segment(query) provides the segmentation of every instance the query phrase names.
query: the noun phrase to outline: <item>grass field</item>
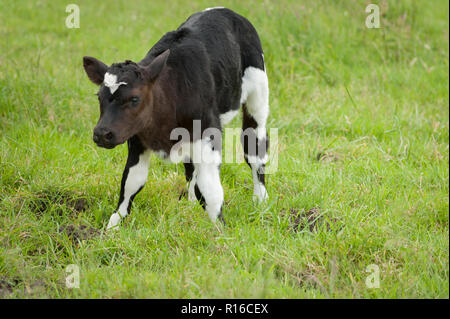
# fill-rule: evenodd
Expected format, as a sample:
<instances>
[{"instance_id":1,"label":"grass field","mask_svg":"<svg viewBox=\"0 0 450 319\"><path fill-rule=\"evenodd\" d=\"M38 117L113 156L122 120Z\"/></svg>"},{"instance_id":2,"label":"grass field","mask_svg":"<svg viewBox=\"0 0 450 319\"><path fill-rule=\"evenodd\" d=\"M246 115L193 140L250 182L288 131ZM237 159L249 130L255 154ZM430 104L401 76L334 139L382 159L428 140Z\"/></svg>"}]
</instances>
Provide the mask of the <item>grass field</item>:
<instances>
[{"instance_id":1,"label":"grass field","mask_svg":"<svg viewBox=\"0 0 450 319\"><path fill-rule=\"evenodd\" d=\"M0 1L0 236L0 298L347 298L449 298L449 9L447 1L374 1L381 9L381 29L370 29L365 26L367 1L222 1L72 1L80 6L80 29L65 27L67 1ZM223 164L221 176L225 193L224 215L228 224L224 228L213 225L199 204L178 199L178 191L184 184L183 165L170 164L152 155L148 184L136 198L131 214L116 234L103 231L117 204L121 175L126 159L126 146L108 150L95 147L91 134L99 115L96 88L83 72L82 56L93 55L109 64L130 59L138 62L164 33L174 29L192 13L217 5L226 6L249 18L261 36L269 76L271 113L267 126L278 129L278 171L268 177L269 203L260 206L252 202L252 174L246 164ZM80 288L69 289L65 286L67 265L76 264L80 272ZM379 269L379 289L365 284ZM226 126L240 127L240 116Z\"/></svg>"}]
</instances>

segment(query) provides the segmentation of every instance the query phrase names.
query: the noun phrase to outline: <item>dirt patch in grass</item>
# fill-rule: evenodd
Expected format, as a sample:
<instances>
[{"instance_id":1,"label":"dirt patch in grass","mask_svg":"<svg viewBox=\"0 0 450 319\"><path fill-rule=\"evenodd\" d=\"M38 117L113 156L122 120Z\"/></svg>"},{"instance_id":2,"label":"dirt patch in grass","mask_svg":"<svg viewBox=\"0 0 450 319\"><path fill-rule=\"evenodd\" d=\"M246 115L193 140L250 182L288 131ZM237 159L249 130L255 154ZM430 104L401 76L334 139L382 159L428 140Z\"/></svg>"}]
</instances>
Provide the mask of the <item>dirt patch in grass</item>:
<instances>
[{"instance_id":1,"label":"dirt patch in grass","mask_svg":"<svg viewBox=\"0 0 450 319\"><path fill-rule=\"evenodd\" d=\"M24 291L25 294L31 296L41 296L46 291L48 287L46 283L42 280L39 280L35 281L30 284L25 284Z\"/></svg>"},{"instance_id":2,"label":"dirt patch in grass","mask_svg":"<svg viewBox=\"0 0 450 319\"><path fill-rule=\"evenodd\" d=\"M26 254L28 255L26 256L38 256L42 254L43 252L44 254L45 249L40 247L38 248L28 250Z\"/></svg>"},{"instance_id":3,"label":"dirt patch in grass","mask_svg":"<svg viewBox=\"0 0 450 319\"><path fill-rule=\"evenodd\" d=\"M4 277L0 277L0 298L4 298L6 297L13 292L14 287L15 287L19 284L19 280L14 278L10 278L3 276Z\"/></svg>"},{"instance_id":4,"label":"dirt patch in grass","mask_svg":"<svg viewBox=\"0 0 450 319\"><path fill-rule=\"evenodd\" d=\"M316 160L319 162L326 163L337 162L340 160L340 156L338 154L331 152L319 152L316 157Z\"/></svg>"},{"instance_id":5,"label":"dirt patch in grass","mask_svg":"<svg viewBox=\"0 0 450 319\"><path fill-rule=\"evenodd\" d=\"M4 276L0 278L0 298L8 298L12 294L14 290L18 293L24 296L33 297L39 297L43 295L43 294L47 290L48 286L44 281L40 279L34 281L30 283L23 282L23 281L16 278L12 278ZM18 290L16 289L19 285L23 287Z\"/></svg>"},{"instance_id":6,"label":"dirt patch in grass","mask_svg":"<svg viewBox=\"0 0 450 319\"><path fill-rule=\"evenodd\" d=\"M281 280L285 280L285 276L296 285L307 288L312 287L319 289L326 293L326 290L322 282L319 277L323 278L323 271L321 267L313 265L307 265L298 270L298 265L295 265L289 261L282 258L279 258L274 268L275 276Z\"/></svg>"},{"instance_id":7,"label":"dirt patch in grass","mask_svg":"<svg viewBox=\"0 0 450 319\"><path fill-rule=\"evenodd\" d=\"M187 199L188 197L188 189L184 186L179 186L177 190L178 190L179 197L177 198L180 200L184 198Z\"/></svg>"},{"instance_id":8,"label":"dirt patch in grass","mask_svg":"<svg viewBox=\"0 0 450 319\"><path fill-rule=\"evenodd\" d=\"M87 199L78 194L71 193L66 191L58 191L51 190L47 191L44 191L37 194L32 198L31 197L29 207L36 215L40 216L45 213L53 209L60 217L68 208L73 214L77 214L84 211L88 208L89 204Z\"/></svg>"},{"instance_id":9,"label":"dirt patch in grass","mask_svg":"<svg viewBox=\"0 0 450 319\"><path fill-rule=\"evenodd\" d=\"M64 225L59 228L59 232L67 234L68 238L75 244L79 242L80 241L92 239L100 234L99 230L86 225L78 225L80 226L72 225Z\"/></svg>"},{"instance_id":10,"label":"dirt patch in grass","mask_svg":"<svg viewBox=\"0 0 450 319\"><path fill-rule=\"evenodd\" d=\"M326 292L326 289L321 281L312 270L308 267L307 268L297 273L296 276L297 284L301 287L306 287L311 286L317 289L319 289L323 292Z\"/></svg>"},{"instance_id":11,"label":"dirt patch in grass","mask_svg":"<svg viewBox=\"0 0 450 319\"><path fill-rule=\"evenodd\" d=\"M290 208L288 212L284 211L282 213L284 216L287 212L289 215L289 219L291 228L294 232L298 232L306 229L312 232L317 231L320 227L324 227L329 231L331 227L331 223L337 222L333 218L329 220L325 218L323 214L321 214L319 207L313 207L307 211Z\"/></svg>"}]
</instances>

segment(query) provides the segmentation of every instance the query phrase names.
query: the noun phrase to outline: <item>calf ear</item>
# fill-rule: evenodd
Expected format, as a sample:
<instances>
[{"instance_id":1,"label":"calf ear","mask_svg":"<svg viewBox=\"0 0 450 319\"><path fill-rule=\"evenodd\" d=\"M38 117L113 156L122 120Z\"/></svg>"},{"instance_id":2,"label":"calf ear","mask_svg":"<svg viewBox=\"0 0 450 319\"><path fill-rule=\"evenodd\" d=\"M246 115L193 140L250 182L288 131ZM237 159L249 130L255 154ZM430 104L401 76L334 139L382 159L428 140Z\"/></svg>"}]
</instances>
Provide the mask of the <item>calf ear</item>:
<instances>
[{"instance_id":1,"label":"calf ear","mask_svg":"<svg viewBox=\"0 0 450 319\"><path fill-rule=\"evenodd\" d=\"M151 81L155 80L163 69L170 54L170 49L168 49L156 57L146 69L147 74L147 78Z\"/></svg>"},{"instance_id":2,"label":"calf ear","mask_svg":"<svg viewBox=\"0 0 450 319\"><path fill-rule=\"evenodd\" d=\"M104 76L107 70L108 66L106 65L102 62L92 57L86 56L84 57L83 58L83 64L85 71L89 78L92 82L98 85L101 85L104 79Z\"/></svg>"}]
</instances>

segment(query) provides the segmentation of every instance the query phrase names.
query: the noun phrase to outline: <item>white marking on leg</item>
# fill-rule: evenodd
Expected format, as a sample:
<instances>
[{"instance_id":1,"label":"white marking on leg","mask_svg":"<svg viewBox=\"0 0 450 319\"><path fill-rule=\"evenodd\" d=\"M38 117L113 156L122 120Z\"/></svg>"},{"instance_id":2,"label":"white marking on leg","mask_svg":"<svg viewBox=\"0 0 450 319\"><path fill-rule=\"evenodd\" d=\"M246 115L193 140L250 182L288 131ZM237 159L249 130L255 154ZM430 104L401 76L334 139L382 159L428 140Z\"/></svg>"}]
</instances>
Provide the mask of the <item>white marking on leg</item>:
<instances>
[{"instance_id":1,"label":"white marking on leg","mask_svg":"<svg viewBox=\"0 0 450 319\"><path fill-rule=\"evenodd\" d=\"M246 109L250 116L256 121L257 125L255 132L258 141L252 141L250 142L257 143L262 140L266 139L266 123L269 112L269 95L268 80L266 72L260 69L253 67L249 67L244 71L244 75L242 79L242 85L241 104L246 103ZM262 158L258 156L246 155L246 157L252 169L254 190L254 197L261 202L266 200L268 196L266 188L258 179L258 171L268 161L268 154L266 153ZM262 55L263 59L264 62L264 55ZM266 69L264 64L264 70Z\"/></svg>"},{"instance_id":2,"label":"white marking on leg","mask_svg":"<svg viewBox=\"0 0 450 319\"><path fill-rule=\"evenodd\" d=\"M252 169L253 179L253 198L257 200L261 203L268 199L268 196L267 191L265 185L260 182L258 178L258 173L257 173L259 168L254 164L250 164Z\"/></svg>"},{"instance_id":3,"label":"white marking on leg","mask_svg":"<svg viewBox=\"0 0 450 319\"><path fill-rule=\"evenodd\" d=\"M268 199L268 196L266 188L264 184L259 181L258 176L258 172L262 166L266 164L268 160L268 155L267 152L263 158L262 158L258 156L244 155L251 166L253 178L253 197L260 202L262 202Z\"/></svg>"},{"instance_id":4,"label":"white marking on leg","mask_svg":"<svg viewBox=\"0 0 450 319\"><path fill-rule=\"evenodd\" d=\"M257 201L262 202L268 199L267 191L265 185L259 180L258 176L265 173L259 170L264 167L268 160L268 155L267 153L261 158L260 156L244 155L247 159L247 160L250 165L252 170L253 180L253 198L259 200Z\"/></svg>"},{"instance_id":5,"label":"white marking on leg","mask_svg":"<svg viewBox=\"0 0 450 319\"><path fill-rule=\"evenodd\" d=\"M232 121L233 118L238 114L238 110L231 110L227 112L226 113L220 114L220 118L221 126L223 126L226 124L227 124Z\"/></svg>"},{"instance_id":6,"label":"white marking on leg","mask_svg":"<svg viewBox=\"0 0 450 319\"><path fill-rule=\"evenodd\" d=\"M125 85L128 83L124 82L117 82L117 75L116 75L106 72L104 76L104 79L103 84L110 89L111 94L115 94L113 93L118 89L120 85Z\"/></svg>"},{"instance_id":7,"label":"white marking on leg","mask_svg":"<svg viewBox=\"0 0 450 319\"><path fill-rule=\"evenodd\" d=\"M201 167L203 172L201 176L207 175L206 171L210 170L210 167L217 167L217 172L221 161L221 152L212 150L210 138L208 138L197 140L193 142L186 142L171 149L170 154L171 161L174 163L178 163L183 160L190 161L194 165L194 169L191 181L188 184L188 201L198 201L195 192L195 184L200 188L198 183ZM201 191L204 198L203 191ZM223 190L222 192L222 199L223 197Z\"/></svg>"},{"instance_id":8,"label":"white marking on leg","mask_svg":"<svg viewBox=\"0 0 450 319\"><path fill-rule=\"evenodd\" d=\"M118 229L118 227L116 227L120 224L121 220L121 215L120 217L119 213L113 213L110 218L109 222L107 226L107 230L114 229Z\"/></svg>"},{"instance_id":9,"label":"white marking on leg","mask_svg":"<svg viewBox=\"0 0 450 319\"><path fill-rule=\"evenodd\" d=\"M253 67L249 67L244 71L244 75L242 79L241 98L240 100L241 104L246 103L246 107L248 112L255 120L258 126L257 131L258 138L262 137L262 133L265 133L265 127L269 112L269 91L267 74L263 70Z\"/></svg>"},{"instance_id":10,"label":"white marking on leg","mask_svg":"<svg viewBox=\"0 0 450 319\"><path fill-rule=\"evenodd\" d=\"M201 140L200 143L195 143L193 150L194 152L194 156L200 152L202 160L199 164L194 162L195 169L198 170L196 183L205 201L205 208L211 220L215 223L221 211L224 197L222 185L221 185L219 168L221 161L221 155L219 151L214 151L210 142L206 140ZM199 148L200 144L202 148Z\"/></svg>"},{"instance_id":11,"label":"white marking on leg","mask_svg":"<svg viewBox=\"0 0 450 319\"><path fill-rule=\"evenodd\" d=\"M108 224L107 229L109 229L118 225L123 217L125 217L128 213L128 206L130 202L131 197L138 192L141 187L143 187L147 179L150 153L151 153L149 149L139 156L139 160L137 164L129 168L129 169L124 188L124 196L123 200L120 204L117 212L112 215Z\"/></svg>"},{"instance_id":12,"label":"white marking on leg","mask_svg":"<svg viewBox=\"0 0 450 319\"><path fill-rule=\"evenodd\" d=\"M215 7L212 7L204 9L203 11L207 11L215 9L222 9L225 7L219 6Z\"/></svg>"}]
</instances>

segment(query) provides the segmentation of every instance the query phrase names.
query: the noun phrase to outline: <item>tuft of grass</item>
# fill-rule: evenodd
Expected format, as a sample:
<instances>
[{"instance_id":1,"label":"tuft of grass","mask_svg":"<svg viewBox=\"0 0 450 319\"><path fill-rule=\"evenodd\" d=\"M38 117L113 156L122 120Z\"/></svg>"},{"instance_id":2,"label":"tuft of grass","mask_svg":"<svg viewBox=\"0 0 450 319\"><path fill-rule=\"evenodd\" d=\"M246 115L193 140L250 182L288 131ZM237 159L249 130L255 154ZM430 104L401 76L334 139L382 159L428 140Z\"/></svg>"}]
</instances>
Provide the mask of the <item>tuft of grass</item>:
<instances>
[{"instance_id":1,"label":"tuft of grass","mask_svg":"<svg viewBox=\"0 0 450 319\"><path fill-rule=\"evenodd\" d=\"M279 128L278 170L268 177L269 202L264 206L252 203L252 176L246 164L223 164L221 173L225 196L224 214L228 226L215 227L198 204L178 199L178 191L184 184L183 168L152 157L148 183L136 198L131 214L116 233L106 234L103 230L117 203L122 170L126 159L126 146L108 150L95 148L90 136L99 114L94 87L86 77L81 62L84 55L94 56L109 64L127 59L138 61L164 33L174 29L192 13L217 5L205 0L170 2L145 0L104 2L80 1L80 29L65 28L65 3L58 1L0 1L0 146L0 298L405 298L449 298L449 82L448 1L380 1L381 29L366 29L365 1L265 1L259 4L233 0L220 3L249 18L261 36L269 76L271 110L268 127ZM66 267L72 263L80 268L80 289L66 288ZM369 288L366 283L368 265L379 267L380 288ZM228 125L240 128L239 118Z\"/></svg>"}]
</instances>

